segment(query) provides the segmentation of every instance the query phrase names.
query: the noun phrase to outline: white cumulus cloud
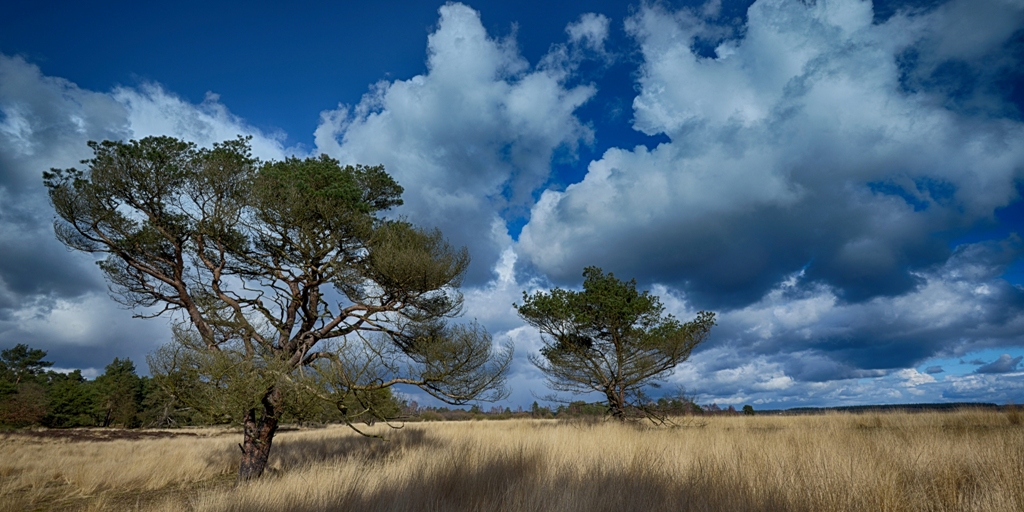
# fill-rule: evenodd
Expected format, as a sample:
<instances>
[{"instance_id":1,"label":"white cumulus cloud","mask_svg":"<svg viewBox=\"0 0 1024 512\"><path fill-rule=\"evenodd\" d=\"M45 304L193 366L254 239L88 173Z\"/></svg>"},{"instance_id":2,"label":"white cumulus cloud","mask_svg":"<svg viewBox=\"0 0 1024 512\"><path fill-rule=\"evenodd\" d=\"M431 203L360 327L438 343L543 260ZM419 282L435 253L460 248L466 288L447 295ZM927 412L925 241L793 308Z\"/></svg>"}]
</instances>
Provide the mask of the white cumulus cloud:
<instances>
[{"instance_id":1,"label":"white cumulus cloud","mask_svg":"<svg viewBox=\"0 0 1024 512\"><path fill-rule=\"evenodd\" d=\"M924 14L894 16L881 25L873 23L871 3L858 0L805 1L761 0L750 6L746 30L734 37L687 10L671 13L658 6L644 6L626 25L643 51L632 125L646 134L666 134L671 141L652 148L612 148L590 165L584 179L561 190L544 191L518 241L521 258L563 283L591 263L643 280L663 279L685 288L703 303L736 306L756 301L783 277L803 268L809 277L832 285L842 299L859 300L908 292L919 282L912 273L949 258L949 239L992 217L994 211L1018 199L1015 183L1024 177L1024 125L1008 117L958 110L947 105L942 88L914 89L905 82L911 71L904 57L910 49L943 60L933 35L948 21L947 8ZM1010 33L1001 29L1001 38L986 36L972 52L997 52ZM700 53L696 44L717 44L713 57Z\"/></svg>"},{"instance_id":2,"label":"white cumulus cloud","mask_svg":"<svg viewBox=\"0 0 1024 512\"><path fill-rule=\"evenodd\" d=\"M592 130L575 117L574 111L596 93L591 85L568 86L565 81L573 64L570 60L549 58L534 69L520 56L513 38L497 39L488 35L481 22L479 13L460 3L441 6L438 28L428 38L427 73L409 79L378 83L357 105L323 113L315 138L318 150L348 163L383 164L406 190L406 204L397 211L422 225L440 227L455 243L468 246L477 262L471 271L471 282L485 282L493 265L511 241L505 229L494 229L495 223L504 226L503 215L522 215L532 203L531 193L548 180L553 156L562 148L571 155L577 144L592 139ZM599 43L601 18L584 18L574 33L591 45Z\"/></svg>"}]
</instances>

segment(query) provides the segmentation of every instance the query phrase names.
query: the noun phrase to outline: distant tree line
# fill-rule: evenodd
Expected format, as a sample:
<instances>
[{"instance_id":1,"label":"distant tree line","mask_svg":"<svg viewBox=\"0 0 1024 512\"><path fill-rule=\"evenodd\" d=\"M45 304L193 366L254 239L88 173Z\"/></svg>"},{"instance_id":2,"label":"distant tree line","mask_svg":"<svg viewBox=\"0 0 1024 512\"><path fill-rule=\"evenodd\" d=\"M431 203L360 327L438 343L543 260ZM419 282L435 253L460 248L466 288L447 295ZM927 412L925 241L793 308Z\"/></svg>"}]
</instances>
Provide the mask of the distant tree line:
<instances>
[{"instance_id":1,"label":"distant tree line","mask_svg":"<svg viewBox=\"0 0 1024 512\"><path fill-rule=\"evenodd\" d=\"M558 419L599 418L610 416L610 408L606 402L586 402L581 400L560 404L555 407L541 406L535 400L529 409L502 407L492 407L486 410L476 405L468 409L460 408L421 406L415 401L402 401L400 420L405 421L456 421L479 420L528 419ZM695 415L755 415L752 405L745 405L741 411L737 411L734 406L729 406L724 409L713 403L702 406L697 404L692 397L680 395L663 397L632 408L626 408L624 415L637 418L658 417L665 418Z\"/></svg>"},{"instance_id":2,"label":"distant tree line","mask_svg":"<svg viewBox=\"0 0 1024 512\"><path fill-rule=\"evenodd\" d=\"M53 362L45 360L48 352L21 344L0 352L0 428L19 428L35 426L54 428L95 427L145 428L231 424L231 416L212 414L209 409L197 410L186 406L151 377L138 375L135 363L128 358L116 358L93 380L86 379L78 369L67 373L52 371ZM552 407L533 402L529 409L494 406L484 409L478 405L462 408L443 406L423 406L414 401L400 400L385 389L378 392L376 410L383 412L386 420L411 421L460 421L473 420L598 418L610 415L609 404L602 402L573 401ZM643 418L653 414L662 417L697 415L740 414L731 406L724 409L715 404L698 405L693 397L680 393L626 408L624 414ZM296 403L285 412L285 422L312 424L342 423L346 420L344 411L315 402ZM743 414L754 414L749 404L743 408ZM370 423L379 418L367 415L362 421ZM197 381L186 384L194 387L203 387L204 383Z\"/></svg>"},{"instance_id":3,"label":"distant tree line","mask_svg":"<svg viewBox=\"0 0 1024 512\"><path fill-rule=\"evenodd\" d=\"M138 375L134 362L127 358L116 358L105 367L104 373L91 380L86 379L78 369L67 373L52 371L54 363L46 360L47 351L19 344L11 348L0 351L0 428L21 428L35 426L54 428L89 427L115 427L126 428L212 425L232 423L229 416L212 414L206 410L196 410L181 403L153 378ZM344 408L324 407L317 402L295 404L284 413L286 422L330 423L343 421ZM376 409L386 417L399 417L402 403L395 400L389 390L379 390L375 397ZM203 386L203 382L192 382L195 387Z\"/></svg>"},{"instance_id":4,"label":"distant tree line","mask_svg":"<svg viewBox=\"0 0 1024 512\"><path fill-rule=\"evenodd\" d=\"M68 427L101 426L136 427L155 422L160 415L160 394L150 378L138 376L133 362L129 359L115 358L95 380L87 380L78 369L68 373L52 371L53 362L45 361L46 351L19 344L0 353L0 425L8 427L22 427L36 425L59 428Z\"/></svg>"},{"instance_id":5,"label":"distant tree line","mask_svg":"<svg viewBox=\"0 0 1024 512\"><path fill-rule=\"evenodd\" d=\"M232 423L228 415L219 416L206 410L196 410L181 403L153 378L138 375L134 362L128 358L116 358L93 380L86 379L78 369L67 373L52 371L53 362L46 360L46 351L20 344L0 352L0 428L17 428L40 426L55 428L92 427L146 428L226 424ZM462 408L443 406L423 406L414 401L399 400L387 390L380 390L376 410L385 412L385 419L404 421L453 421L519 419L565 419L606 416L610 413L608 403L577 401L560 404L554 407L540 405L536 401L527 409L495 406L485 409L478 405ZM644 405L645 410L626 408L626 414L640 416L653 412L663 416L678 416L696 414L737 414L734 408L722 409L714 404L698 406L693 398L680 394L676 396L665 396ZM290 406L285 417L287 422L320 424L345 422L342 411L315 402ZM200 388L204 383L197 381L187 385ZM371 423L378 418L367 416L363 421Z\"/></svg>"}]
</instances>

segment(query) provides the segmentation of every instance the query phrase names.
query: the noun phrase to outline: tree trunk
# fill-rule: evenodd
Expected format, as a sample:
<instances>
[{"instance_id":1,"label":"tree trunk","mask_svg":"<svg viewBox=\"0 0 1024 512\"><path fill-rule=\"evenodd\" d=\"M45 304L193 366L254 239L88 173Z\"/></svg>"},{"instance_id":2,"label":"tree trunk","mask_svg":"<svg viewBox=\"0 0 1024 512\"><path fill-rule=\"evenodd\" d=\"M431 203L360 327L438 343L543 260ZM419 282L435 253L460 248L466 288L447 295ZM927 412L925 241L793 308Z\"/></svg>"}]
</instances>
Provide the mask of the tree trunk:
<instances>
[{"instance_id":1,"label":"tree trunk","mask_svg":"<svg viewBox=\"0 0 1024 512\"><path fill-rule=\"evenodd\" d=\"M243 444L240 445L243 454L241 459L237 481L242 482L259 478L263 474L268 461L274 435L278 427L277 406L281 393L274 387L262 400L262 413L257 417L257 409L253 408L246 412L243 424L244 436Z\"/></svg>"},{"instance_id":2,"label":"tree trunk","mask_svg":"<svg viewBox=\"0 0 1024 512\"><path fill-rule=\"evenodd\" d=\"M622 397L613 390L611 388L606 394L611 414L614 419L621 421L625 421L625 405Z\"/></svg>"}]
</instances>

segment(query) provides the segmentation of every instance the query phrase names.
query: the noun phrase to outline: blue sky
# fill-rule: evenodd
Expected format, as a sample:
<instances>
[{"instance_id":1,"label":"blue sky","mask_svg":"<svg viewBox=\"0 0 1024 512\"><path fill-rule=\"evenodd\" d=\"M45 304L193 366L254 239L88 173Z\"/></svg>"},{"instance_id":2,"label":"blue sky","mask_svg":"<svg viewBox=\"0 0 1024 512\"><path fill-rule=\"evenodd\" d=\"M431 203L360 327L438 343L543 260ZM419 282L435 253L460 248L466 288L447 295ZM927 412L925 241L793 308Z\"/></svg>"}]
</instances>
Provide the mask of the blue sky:
<instances>
[{"instance_id":1,"label":"blue sky","mask_svg":"<svg viewBox=\"0 0 1024 512\"><path fill-rule=\"evenodd\" d=\"M466 283L467 315L486 325L497 341L516 343L510 406L528 404L547 390L525 356L539 347L538 334L519 321L510 305L525 291L580 285L583 266L597 265L654 292L682 319L708 308L720 316L714 334L662 388L684 387L702 401L770 408L900 402L1024 401L1024 201L1024 4L1018 0L877 2L851 0L722 2L448 3L401 2L304 4L197 2L162 4L19 3L0 20L0 348L23 342L46 349L60 368L100 369L115 356L138 361L170 337L165 321L134 319L108 299L102 277L87 257L66 252L54 239L40 172L88 157L85 141L171 135L206 144L248 133L260 158L327 154L348 163L383 164L407 190L400 213L469 247L474 260Z\"/></svg>"}]
</instances>

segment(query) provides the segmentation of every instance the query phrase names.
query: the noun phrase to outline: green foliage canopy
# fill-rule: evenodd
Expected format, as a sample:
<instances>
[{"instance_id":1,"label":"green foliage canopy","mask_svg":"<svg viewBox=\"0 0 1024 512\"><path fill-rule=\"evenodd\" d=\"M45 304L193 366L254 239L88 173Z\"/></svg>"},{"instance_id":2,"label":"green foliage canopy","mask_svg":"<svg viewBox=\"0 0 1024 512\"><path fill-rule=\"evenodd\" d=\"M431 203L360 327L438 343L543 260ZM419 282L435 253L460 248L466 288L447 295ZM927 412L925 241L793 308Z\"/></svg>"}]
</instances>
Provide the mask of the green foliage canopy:
<instances>
[{"instance_id":1,"label":"green foliage canopy","mask_svg":"<svg viewBox=\"0 0 1024 512\"><path fill-rule=\"evenodd\" d=\"M631 405L635 410L644 410L643 388L669 375L676 366L687 359L694 347L705 340L714 324L714 313L703 311L692 321L683 324L671 315L666 315L659 298L646 291L637 292L635 280L624 282L596 267L587 267L584 272L583 290L578 292L556 288L548 292L524 293L523 304L515 306L520 316L542 333L543 346L538 354L530 354L530 360L547 378L550 387L555 390L576 393L599 392L605 396L613 416L622 420Z\"/></svg>"},{"instance_id":2,"label":"green foliage canopy","mask_svg":"<svg viewBox=\"0 0 1024 512\"><path fill-rule=\"evenodd\" d=\"M142 403L145 396L144 381L137 375L134 363L129 359L123 359L115 358L110 364L106 366L104 374L96 378L95 382L98 404L98 414L102 419L102 426L118 425L124 427L137 427L140 421L139 414L142 409Z\"/></svg>"},{"instance_id":3,"label":"green foliage canopy","mask_svg":"<svg viewBox=\"0 0 1024 512\"><path fill-rule=\"evenodd\" d=\"M24 344L18 344L11 348L0 351L0 369L10 383L16 385L28 380L33 380L44 374L47 368L52 367L54 363L43 360L47 353L40 349L33 349Z\"/></svg>"},{"instance_id":4,"label":"green foliage canopy","mask_svg":"<svg viewBox=\"0 0 1024 512\"><path fill-rule=\"evenodd\" d=\"M504 396L504 373L511 359L511 346L494 351L491 338L481 326L451 324L451 319L461 314L462 297L458 290L470 259L465 248L453 248L438 231L419 228L402 219L386 219L381 213L401 203L402 188L379 166L344 166L327 156L264 163L252 157L247 139L241 138L205 148L169 137L150 137L138 141L89 143L95 154L84 169L55 169L43 174L56 215L56 237L71 249L107 256L100 263L115 298L144 316L180 313L175 345L151 360L155 376L193 375L215 389L233 390L248 443L259 432L264 457L289 394L304 392L342 407L353 398L398 384L415 385L445 402L456 403ZM197 348L208 354L195 358Z\"/></svg>"}]
</instances>

